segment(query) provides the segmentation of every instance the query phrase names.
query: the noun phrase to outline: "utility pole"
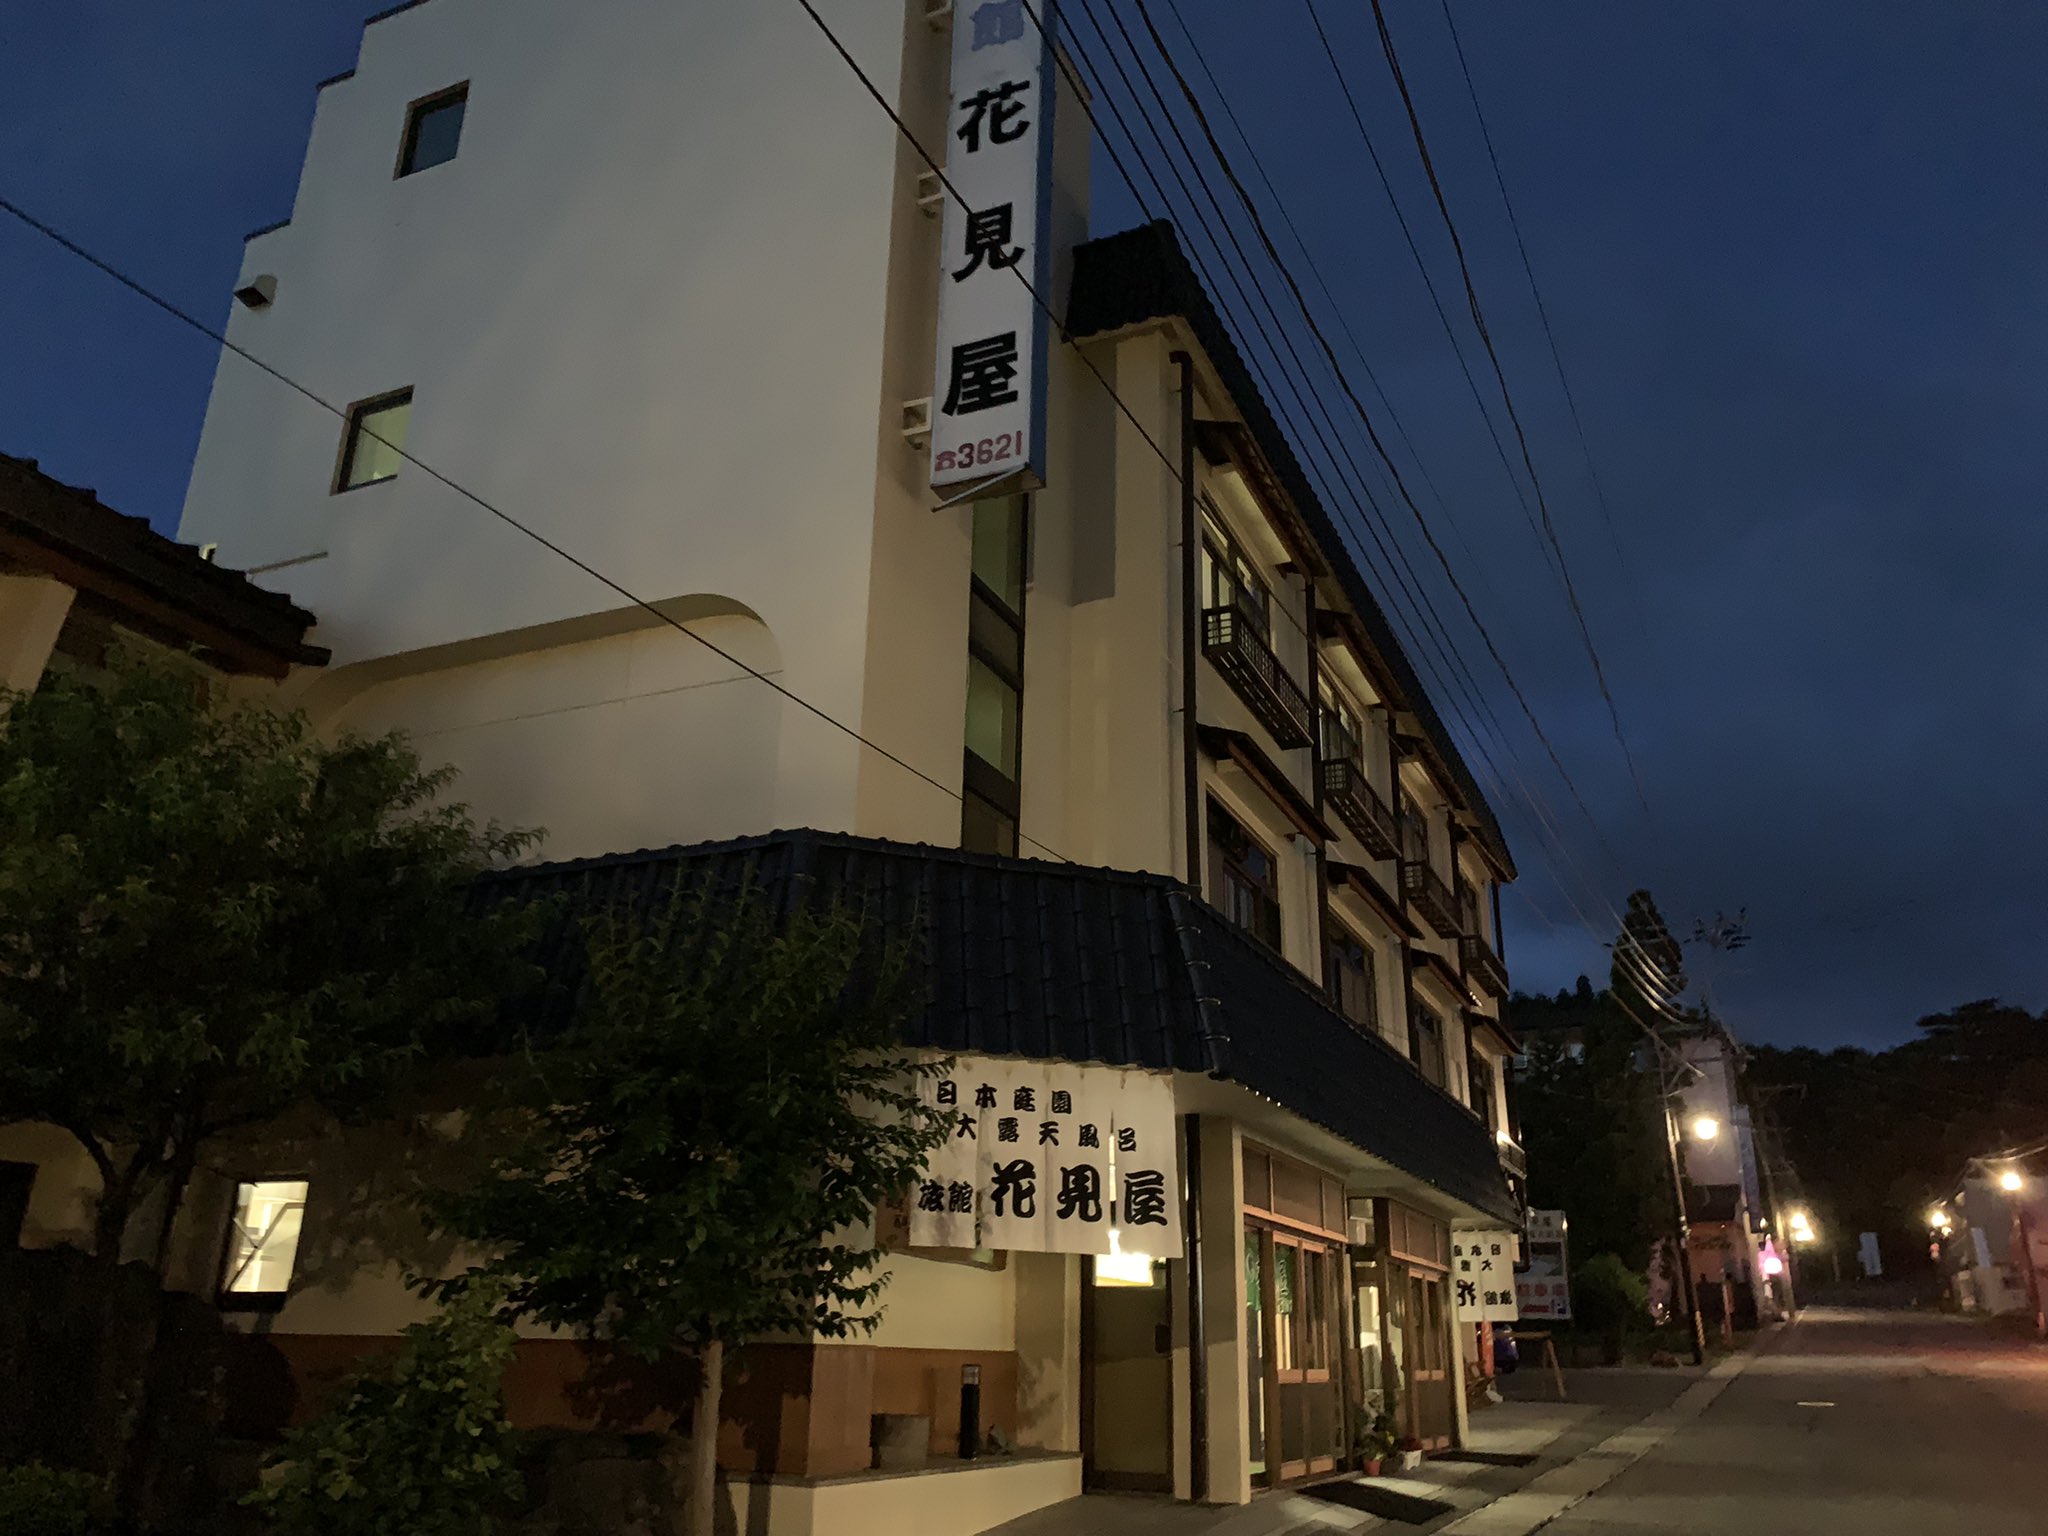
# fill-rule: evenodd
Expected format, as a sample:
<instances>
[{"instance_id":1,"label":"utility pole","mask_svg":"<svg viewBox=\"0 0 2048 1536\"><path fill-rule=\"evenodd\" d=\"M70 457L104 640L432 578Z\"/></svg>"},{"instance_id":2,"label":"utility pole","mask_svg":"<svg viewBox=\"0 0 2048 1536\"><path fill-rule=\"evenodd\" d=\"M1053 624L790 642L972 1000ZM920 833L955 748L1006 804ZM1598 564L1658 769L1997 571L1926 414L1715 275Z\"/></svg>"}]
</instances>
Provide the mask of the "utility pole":
<instances>
[{"instance_id":1,"label":"utility pole","mask_svg":"<svg viewBox=\"0 0 2048 1536\"><path fill-rule=\"evenodd\" d=\"M1674 1259L1678 1292L1688 1317L1692 1339L1692 1360L1695 1365L1705 1364L1705 1333L1692 1274L1689 1243L1689 1228L1677 1122L1673 1104L1675 1093L1670 1084L1661 1054L1658 1061L1659 1100L1664 1122L1676 1215Z\"/></svg>"}]
</instances>

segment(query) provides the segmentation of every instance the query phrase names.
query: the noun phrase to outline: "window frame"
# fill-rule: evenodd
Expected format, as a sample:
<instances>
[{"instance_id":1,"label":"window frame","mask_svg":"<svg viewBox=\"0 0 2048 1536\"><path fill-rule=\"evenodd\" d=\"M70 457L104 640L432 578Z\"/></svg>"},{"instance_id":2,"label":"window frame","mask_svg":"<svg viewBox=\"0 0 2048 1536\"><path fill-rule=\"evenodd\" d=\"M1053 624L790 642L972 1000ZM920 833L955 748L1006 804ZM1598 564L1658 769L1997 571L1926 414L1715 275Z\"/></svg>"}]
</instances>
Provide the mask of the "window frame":
<instances>
[{"instance_id":1,"label":"window frame","mask_svg":"<svg viewBox=\"0 0 2048 1536\"><path fill-rule=\"evenodd\" d=\"M1221 521L1212 504L1205 504L1202 535L1204 607L1211 609L1229 607L1251 620L1261 639L1270 645L1272 632L1272 590L1257 567Z\"/></svg>"},{"instance_id":2,"label":"window frame","mask_svg":"<svg viewBox=\"0 0 2048 1536\"><path fill-rule=\"evenodd\" d=\"M304 1174L268 1173L249 1177L237 1177L231 1182L229 1204L223 1228L215 1280L215 1305L218 1310L244 1312L275 1312L281 1308L290 1294L290 1285L299 1273L299 1258L303 1245L305 1216L311 1205L312 1179ZM300 1235L293 1252L291 1268L283 1290L230 1290L230 1268L236 1253L238 1234L237 1214L241 1206L242 1189L267 1184L304 1184L306 1192L300 1203Z\"/></svg>"},{"instance_id":3,"label":"window frame","mask_svg":"<svg viewBox=\"0 0 2048 1536\"><path fill-rule=\"evenodd\" d=\"M402 404L409 407L414 403L415 389L408 385L356 401L344 412L344 427L333 477L331 494L337 495L389 483L399 477L399 471L395 469L390 474L351 483L348 478L359 443L364 419L370 415ZM408 415L406 436L410 437L410 419Z\"/></svg>"},{"instance_id":4,"label":"window frame","mask_svg":"<svg viewBox=\"0 0 2048 1536\"><path fill-rule=\"evenodd\" d=\"M1332 1006L1345 1021L1361 1031L1376 1035L1380 1033L1380 1014L1378 990L1378 958L1374 947L1342 921L1332 917L1324 931L1324 985ZM1363 962L1359 969L1363 977L1364 1018L1354 1015L1345 1007L1341 979L1336 973L1337 955L1344 946L1355 950Z\"/></svg>"},{"instance_id":5,"label":"window frame","mask_svg":"<svg viewBox=\"0 0 2048 1536\"><path fill-rule=\"evenodd\" d=\"M1425 1079L1444 1092L1450 1093L1446 1027L1442 1018L1426 1004L1417 1001L1414 1005L1411 1021L1411 1060ZM1424 1038L1433 1039L1433 1049L1425 1053ZM1429 1065L1433 1060L1435 1067L1434 1073Z\"/></svg>"},{"instance_id":6,"label":"window frame","mask_svg":"<svg viewBox=\"0 0 2048 1536\"><path fill-rule=\"evenodd\" d=\"M1029 493L1015 493L1019 530L1009 553L1014 560L1018 604L1015 608L972 569L971 547L968 619L969 697L972 693L971 664L978 662L1015 695L1016 722L1013 745L1016 762L1008 767L988 762L963 741L961 846L969 850L1015 857L1019 851L1024 710L1025 605L1028 601L1033 506ZM978 807L1007 824L1007 838L999 838L995 849L968 846L968 818ZM999 627L1010 635L1015 662L999 654L981 638L985 627ZM980 503L974 504L969 516L978 516ZM970 525L970 547L975 532Z\"/></svg>"},{"instance_id":7,"label":"window frame","mask_svg":"<svg viewBox=\"0 0 2048 1536\"><path fill-rule=\"evenodd\" d=\"M393 175L394 180L405 179L449 163L459 157L462 134L466 126L466 109L471 81L465 80L416 99L407 104L399 149ZM463 121L457 132L456 150L445 159L423 166L407 167L417 150L421 122L428 114L457 103L463 107Z\"/></svg>"},{"instance_id":8,"label":"window frame","mask_svg":"<svg viewBox=\"0 0 2048 1536\"><path fill-rule=\"evenodd\" d=\"M1205 826L1209 863L1209 901L1226 920L1277 953L1282 953L1285 929L1279 857L1232 811L1212 794ZM1241 858L1235 858L1219 835L1219 822L1263 857L1271 873L1269 882L1260 882ZM1227 883L1235 876L1251 895L1253 923L1241 922L1234 914ZM1261 917L1269 918L1271 933L1262 931Z\"/></svg>"}]
</instances>

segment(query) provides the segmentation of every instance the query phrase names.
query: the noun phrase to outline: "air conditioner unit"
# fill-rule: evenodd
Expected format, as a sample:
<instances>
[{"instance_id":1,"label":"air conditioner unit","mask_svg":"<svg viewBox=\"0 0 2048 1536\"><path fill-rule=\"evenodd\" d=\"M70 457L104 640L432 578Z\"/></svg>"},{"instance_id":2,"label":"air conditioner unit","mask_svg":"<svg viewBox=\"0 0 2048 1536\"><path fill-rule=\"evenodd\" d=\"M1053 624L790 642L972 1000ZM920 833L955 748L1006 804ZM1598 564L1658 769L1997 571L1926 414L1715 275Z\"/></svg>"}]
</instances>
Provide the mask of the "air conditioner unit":
<instances>
[{"instance_id":1,"label":"air conditioner unit","mask_svg":"<svg viewBox=\"0 0 2048 1536\"><path fill-rule=\"evenodd\" d=\"M902 401L901 410L901 434L907 444L914 450L922 452L929 446L931 427L931 397Z\"/></svg>"}]
</instances>

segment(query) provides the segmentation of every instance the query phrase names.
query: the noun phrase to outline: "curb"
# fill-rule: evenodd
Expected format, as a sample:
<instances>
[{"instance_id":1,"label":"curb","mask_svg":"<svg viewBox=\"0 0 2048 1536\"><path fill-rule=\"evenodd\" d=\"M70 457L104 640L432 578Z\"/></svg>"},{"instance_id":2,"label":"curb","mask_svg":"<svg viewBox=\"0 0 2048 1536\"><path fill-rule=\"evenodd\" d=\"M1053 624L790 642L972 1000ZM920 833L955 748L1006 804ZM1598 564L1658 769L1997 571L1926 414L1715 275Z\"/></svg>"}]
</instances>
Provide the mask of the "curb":
<instances>
[{"instance_id":1,"label":"curb","mask_svg":"<svg viewBox=\"0 0 2048 1536\"><path fill-rule=\"evenodd\" d=\"M1584 1500L1671 1437L1681 1427L1698 1418L1764 1351L1760 1346L1718 1362L1668 1406L1618 1430L1566 1462L1542 1472L1522 1488L1489 1503L1440 1528L1440 1536L1529 1536Z\"/></svg>"}]
</instances>

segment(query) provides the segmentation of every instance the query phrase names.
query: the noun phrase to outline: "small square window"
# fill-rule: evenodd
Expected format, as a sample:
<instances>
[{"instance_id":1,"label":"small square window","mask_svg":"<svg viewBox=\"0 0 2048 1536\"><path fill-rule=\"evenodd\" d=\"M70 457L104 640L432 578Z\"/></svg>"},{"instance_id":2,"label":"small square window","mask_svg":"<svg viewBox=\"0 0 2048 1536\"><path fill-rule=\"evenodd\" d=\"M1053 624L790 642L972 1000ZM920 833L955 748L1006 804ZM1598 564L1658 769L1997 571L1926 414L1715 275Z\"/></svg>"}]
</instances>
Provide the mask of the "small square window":
<instances>
[{"instance_id":1,"label":"small square window","mask_svg":"<svg viewBox=\"0 0 2048 1536\"><path fill-rule=\"evenodd\" d=\"M237 1187L220 1287L222 1303L260 1304L267 1298L276 1301L288 1291L299 1245L308 1186L306 1181L271 1180L241 1183Z\"/></svg>"},{"instance_id":2,"label":"small square window","mask_svg":"<svg viewBox=\"0 0 2048 1536\"><path fill-rule=\"evenodd\" d=\"M356 404L349 412L335 490L339 492L394 478L401 467L413 392L409 389Z\"/></svg>"},{"instance_id":3,"label":"small square window","mask_svg":"<svg viewBox=\"0 0 2048 1536\"><path fill-rule=\"evenodd\" d=\"M468 86L466 82L411 104L408 111L397 176L404 177L453 160L457 155L465 112Z\"/></svg>"}]
</instances>

